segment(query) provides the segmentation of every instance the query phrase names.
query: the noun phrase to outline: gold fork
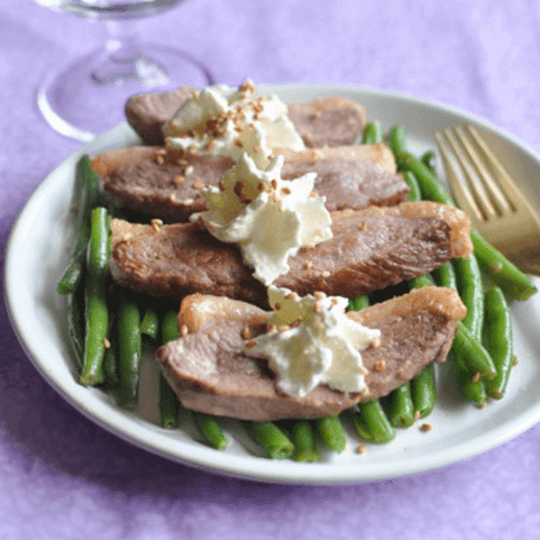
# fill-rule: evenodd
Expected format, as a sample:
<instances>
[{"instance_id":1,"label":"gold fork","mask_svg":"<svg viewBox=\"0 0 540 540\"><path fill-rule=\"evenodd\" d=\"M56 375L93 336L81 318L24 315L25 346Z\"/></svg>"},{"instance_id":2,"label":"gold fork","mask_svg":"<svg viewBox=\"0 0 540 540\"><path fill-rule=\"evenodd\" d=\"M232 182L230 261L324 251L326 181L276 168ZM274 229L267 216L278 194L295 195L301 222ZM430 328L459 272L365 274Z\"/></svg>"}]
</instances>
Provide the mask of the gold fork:
<instances>
[{"instance_id":1,"label":"gold fork","mask_svg":"<svg viewBox=\"0 0 540 540\"><path fill-rule=\"evenodd\" d=\"M471 125L459 126L434 133L443 161L447 179L458 206L470 214L472 225L484 238L524 271L540 275L540 218L537 211L517 186L512 178L475 128Z\"/></svg>"}]
</instances>

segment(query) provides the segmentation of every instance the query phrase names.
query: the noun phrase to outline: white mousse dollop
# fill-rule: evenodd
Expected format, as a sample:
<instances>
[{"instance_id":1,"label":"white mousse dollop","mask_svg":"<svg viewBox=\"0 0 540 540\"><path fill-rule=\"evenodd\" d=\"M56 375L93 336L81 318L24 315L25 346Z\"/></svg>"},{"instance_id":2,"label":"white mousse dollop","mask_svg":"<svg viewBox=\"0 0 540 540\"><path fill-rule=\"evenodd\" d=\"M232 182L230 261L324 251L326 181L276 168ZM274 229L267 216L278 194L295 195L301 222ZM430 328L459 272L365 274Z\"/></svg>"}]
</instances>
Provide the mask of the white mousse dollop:
<instances>
[{"instance_id":1,"label":"white mousse dollop","mask_svg":"<svg viewBox=\"0 0 540 540\"><path fill-rule=\"evenodd\" d=\"M252 158L244 153L236 164L224 173L218 186L206 186L201 193L206 198L208 211L192 215L192 220L199 220L213 236L224 242L233 242L239 245L245 263L255 269L254 276L265 285L273 283L278 276L289 271L287 260L302 248L315 245L332 237L331 216L324 204L326 199L312 192L316 173L308 173L294 180L282 180L281 175L284 160L282 155L272 158L267 169L260 169Z\"/></svg>"},{"instance_id":2,"label":"white mousse dollop","mask_svg":"<svg viewBox=\"0 0 540 540\"><path fill-rule=\"evenodd\" d=\"M295 151L305 150L305 145L287 115L287 106L275 95L259 95L257 89L249 79L237 89L226 85L212 85L194 93L193 97L184 102L175 113L166 131L166 141L169 146L181 147L201 154L226 155L237 161L244 153L248 153L260 168L265 168L268 163L272 148L285 148Z\"/></svg>"},{"instance_id":3,"label":"white mousse dollop","mask_svg":"<svg viewBox=\"0 0 540 540\"><path fill-rule=\"evenodd\" d=\"M268 287L269 302L273 309L268 321L269 331L247 342L245 350L248 355L268 359L270 368L276 373L278 388L286 394L301 398L318 385L323 383L334 389L346 392L361 392L366 389L365 378L366 371L362 362L361 351L372 345L376 345L380 338L380 330L367 328L346 316L347 298L335 296L328 296L320 292L302 297L286 288Z\"/></svg>"}]
</instances>

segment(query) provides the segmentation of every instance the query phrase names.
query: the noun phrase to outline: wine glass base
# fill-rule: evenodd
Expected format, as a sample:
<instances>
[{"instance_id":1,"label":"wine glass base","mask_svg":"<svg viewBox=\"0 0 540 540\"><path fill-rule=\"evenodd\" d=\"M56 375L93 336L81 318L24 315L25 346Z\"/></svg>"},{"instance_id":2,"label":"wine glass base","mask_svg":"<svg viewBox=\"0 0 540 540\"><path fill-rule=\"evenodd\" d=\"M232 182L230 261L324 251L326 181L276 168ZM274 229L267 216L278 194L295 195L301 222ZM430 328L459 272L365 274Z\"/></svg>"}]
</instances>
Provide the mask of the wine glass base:
<instances>
[{"instance_id":1,"label":"wine glass base","mask_svg":"<svg viewBox=\"0 0 540 540\"><path fill-rule=\"evenodd\" d=\"M125 119L124 110L125 103L130 96L142 93L163 92L176 89L181 85L185 85L200 88L214 83L212 76L204 66L185 53L168 47L156 45L145 45L137 57L116 62L112 69L108 52L100 50L87 55L53 73L44 81L38 90L37 101L39 110L53 129L65 136L84 142L89 142L95 135L105 131Z\"/></svg>"}]
</instances>

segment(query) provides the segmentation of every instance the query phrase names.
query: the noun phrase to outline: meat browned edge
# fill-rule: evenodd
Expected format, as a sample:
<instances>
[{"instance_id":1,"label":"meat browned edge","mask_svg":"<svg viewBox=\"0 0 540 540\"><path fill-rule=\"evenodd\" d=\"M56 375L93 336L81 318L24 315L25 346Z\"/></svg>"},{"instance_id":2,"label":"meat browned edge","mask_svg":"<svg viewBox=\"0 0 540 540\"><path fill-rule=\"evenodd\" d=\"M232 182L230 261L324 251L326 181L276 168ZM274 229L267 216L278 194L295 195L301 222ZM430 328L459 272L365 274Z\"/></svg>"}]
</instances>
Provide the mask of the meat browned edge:
<instances>
[{"instance_id":1,"label":"meat browned edge","mask_svg":"<svg viewBox=\"0 0 540 540\"><path fill-rule=\"evenodd\" d=\"M289 104L288 109L289 118L302 138L307 147L340 146L352 144L356 141L366 122L366 108L347 98L333 97L331 98L317 98L309 101ZM129 98L125 106L125 112L128 122L147 145L163 145L165 141L165 133L167 125L178 108L193 95L194 88L183 86L176 91L161 93L139 94Z\"/></svg>"},{"instance_id":2,"label":"meat browned edge","mask_svg":"<svg viewBox=\"0 0 540 540\"><path fill-rule=\"evenodd\" d=\"M466 309L455 290L446 288L426 287L370 307L360 312L349 312L348 316L366 326L381 329L381 341L379 346L362 351L363 364L367 370L366 381L369 391L365 393L345 393L321 384L301 399L289 396L277 390L275 377L266 360L247 356L244 351L246 328L253 337L264 331L268 313L249 304L221 297L194 295L186 297L182 304L178 320L188 333L182 338L164 345L157 350L156 357L168 382L177 394L184 407L210 414L248 420L275 420L285 418L315 418L337 414L359 402L385 396L393 390L418 375L426 366L435 361L444 362L456 331L456 321L465 317Z\"/></svg>"},{"instance_id":3,"label":"meat browned edge","mask_svg":"<svg viewBox=\"0 0 540 540\"><path fill-rule=\"evenodd\" d=\"M287 288L303 295L319 291L332 295L351 297L387 287L429 272L454 257L468 257L472 252L469 216L455 207L427 201L402 203L393 207L371 207L356 212L348 210L332 213L332 238L310 249L303 249L288 259L289 272L277 278L274 285ZM111 226L113 233L112 252L110 266L114 281L119 285L154 296L177 297L196 292L244 300L260 306L267 306L266 288L252 276L252 270L243 264L241 253L236 244L223 243L213 237L197 223L170 224L157 227L130 223L113 218Z\"/></svg>"},{"instance_id":4,"label":"meat browned edge","mask_svg":"<svg viewBox=\"0 0 540 540\"><path fill-rule=\"evenodd\" d=\"M133 147L126 149L110 150L92 158L92 167L102 179L105 191L112 203L123 208L128 208L168 222L187 222L192 213L206 210L206 201L201 194L201 187L207 185L217 185L223 173L233 165L233 161L225 156L213 156L193 154L178 148L158 147ZM351 208L357 210L371 205L390 206L405 200L410 190L401 175L397 173L392 153L385 144L372 145L357 145L286 154L282 175L283 179L293 179L312 171L317 174L314 189L319 195L326 197L326 206L329 211Z\"/></svg>"}]
</instances>

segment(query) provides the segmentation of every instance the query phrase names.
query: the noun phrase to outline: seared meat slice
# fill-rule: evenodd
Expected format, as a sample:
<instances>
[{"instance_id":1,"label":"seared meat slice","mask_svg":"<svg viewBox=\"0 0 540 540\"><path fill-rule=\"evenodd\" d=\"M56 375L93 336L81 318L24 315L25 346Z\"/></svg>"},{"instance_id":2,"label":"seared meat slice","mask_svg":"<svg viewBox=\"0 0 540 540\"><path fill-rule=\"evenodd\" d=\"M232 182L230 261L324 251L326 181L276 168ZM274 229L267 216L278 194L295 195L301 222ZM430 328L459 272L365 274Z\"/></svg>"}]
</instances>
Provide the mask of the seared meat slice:
<instances>
[{"instance_id":1,"label":"seared meat slice","mask_svg":"<svg viewBox=\"0 0 540 540\"><path fill-rule=\"evenodd\" d=\"M131 126L143 140L147 145L164 145L164 139L163 127L172 117L181 104L192 96L194 88L185 86L181 86L178 90L164 93L154 93L134 95L127 100L125 107L125 113L128 122Z\"/></svg>"},{"instance_id":2,"label":"seared meat slice","mask_svg":"<svg viewBox=\"0 0 540 540\"><path fill-rule=\"evenodd\" d=\"M394 207L370 207L364 210L333 212L332 217L333 238L310 249L304 249L288 260L290 271L276 280L274 284L279 287L285 287L303 295L317 291L350 297L387 287L431 271L443 263L456 257L468 257L472 252L469 215L454 207L428 201L403 203ZM213 237L196 223L164 225L157 230L150 225L133 225L121 220L112 220L113 244L110 265L114 280L120 285L155 296L178 296L190 292L198 292L245 300L264 307L267 301L265 287L251 275L251 270L243 264L239 248L234 244L223 243Z\"/></svg>"},{"instance_id":3,"label":"seared meat slice","mask_svg":"<svg viewBox=\"0 0 540 540\"><path fill-rule=\"evenodd\" d=\"M292 103L288 104L288 115L307 147L314 148L327 146L331 147L348 145L356 142L366 122L366 108L349 99L337 97L317 98L306 102Z\"/></svg>"},{"instance_id":4,"label":"seared meat slice","mask_svg":"<svg viewBox=\"0 0 540 540\"><path fill-rule=\"evenodd\" d=\"M125 208L129 208L169 222L178 222L187 221L192 213L206 210L206 201L200 192L202 184L216 185L224 172L233 165L232 159L225 156L202 156L185 152L180 149L160 147L132 147L132 148L108 151L93 158L91 165L101 178L108 198L115 204Z\"/></svg>"},{"instance_id":5,"label":"seared meat slice","mask_svg":"<svg viewBox=\"0 0 540 540\"><path fill-rule=\"evenodd\" d=\"M321 98L304 103L294 103L289 105L289 117L304 141L307 147L335 146L353 144L366 123L366 111L364 107L351 100L344 98ZM166 125L183 102L191 96L194 89L184 86L175 91L164 93L141 94L130 97L125 106L125 113L129 124L140 136L147 145L163 145L165 141L165 135Z\"/></svg>"},{"instance_id":6,"label":"seared meat slice","mask_svg":"<svg viewBox=\"0 0 540 540\"><path fill-rule=\"evenodd\" d=\"M447 288L425 287L358 312L349 312L348 316L366 326L381 330L381 346L362 351L363 364L368 371L366 382L369 390L367 394L341 392L321 384L302 398L291 397L280 392L276 387L274 374L269 368L266 360L249 357L244 352L246 328L253 337L264 331L267 313L249 304L221 297L194 295L184 298L179 315L179 324L189 332L185 337L162 346L157 350L156 355L165 376L178 395L184 407L211 414L250 420L275 420L283 418L315 418L336 414L360 401L365 401L384 396L416 376L430 363L445 360L456 330L456 321L465 317L466 309L455 290Z\"/></svg>"},{"instance_id":7,"label":"seared meat slice","mask_svg":"<svg viewBox=\"0 0 540 540\"><path fill-rule=\"evenodd\" d=\"M163 147L133 147L128 149L107 151L93 158L92 167L102 178L107 195L115 204L145 213L168 222L178 222L187 221L192 213L206 210L206 201L199 191L202 185L216 185L224 172L233 165L232 159L224 156L203 156L184 152L180 149ZM409 190L401 175L395 173L395 162L387 145L356 145L351 147L314 150L296 153L287 153L283 173L283 178L296 178L312 170L318 174L314 190L327 197L326 207L331 211L347 208L360 209L372 204L380 206L393 205L405 200Z\"/></svg>"}]
</instances>

